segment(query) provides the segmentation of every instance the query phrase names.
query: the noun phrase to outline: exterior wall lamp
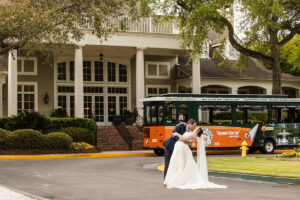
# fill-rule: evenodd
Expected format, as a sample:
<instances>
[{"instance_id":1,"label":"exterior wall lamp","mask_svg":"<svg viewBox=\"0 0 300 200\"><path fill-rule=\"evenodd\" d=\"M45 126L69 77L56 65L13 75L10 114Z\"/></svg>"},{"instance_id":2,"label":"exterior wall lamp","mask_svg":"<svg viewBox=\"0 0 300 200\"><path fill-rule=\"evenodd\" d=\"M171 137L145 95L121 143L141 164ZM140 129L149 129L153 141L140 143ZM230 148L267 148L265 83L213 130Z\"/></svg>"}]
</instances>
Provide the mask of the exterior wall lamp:
<instances>
[{"instance_id":1,"label":"exterior wall lamp","mask_svg":"<svg viewBox=\"0 0 300 200\"><path fill-rule=\"evenodd\" d=\"M100 52L99 57L100 61L104 61L103 60L104 55L101 53Z\"/></svg>"},{"instance_id":2,"label":"exterior wall lamp","mask_svg":"<svg viewBox=\"0 0 300 200\"><path fill-rule=\"evenodd\" d=\"M43 99L43 100L45 104L48 104L49 100L49 95L48 97L47 91Z\"/></svg>"}]
</instances>

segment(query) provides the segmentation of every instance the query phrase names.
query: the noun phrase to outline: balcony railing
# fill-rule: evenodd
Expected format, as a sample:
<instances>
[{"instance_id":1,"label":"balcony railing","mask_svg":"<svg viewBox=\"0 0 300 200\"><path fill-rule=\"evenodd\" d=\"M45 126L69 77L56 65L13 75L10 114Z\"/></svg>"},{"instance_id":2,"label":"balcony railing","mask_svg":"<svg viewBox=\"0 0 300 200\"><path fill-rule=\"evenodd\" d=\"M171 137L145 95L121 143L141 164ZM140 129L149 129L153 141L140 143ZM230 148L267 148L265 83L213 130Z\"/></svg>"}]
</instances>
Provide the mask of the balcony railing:
<instances>
[{"instance_id":1,"label":"balcony railing","mask_svg":"<svg viewBox=\"0 0 300 200\"><path fill-rule=\"evenodd\" d=\"M121 27L121 23L123 27L125 27L126 32L130 32L149 33L170 34L178 34L179 32L178 28L175 22L176 21L168 22L164 22L158 23L152 18L142 18L134 20L133 20L129 17L128 17L118 20L113 20L114 22L110 24L115 27ZM88 28L92 29L92 25L90 24L89 23ZM122 28L118 29L121 30L121 29Z\"/></svg>"}]
</instances>

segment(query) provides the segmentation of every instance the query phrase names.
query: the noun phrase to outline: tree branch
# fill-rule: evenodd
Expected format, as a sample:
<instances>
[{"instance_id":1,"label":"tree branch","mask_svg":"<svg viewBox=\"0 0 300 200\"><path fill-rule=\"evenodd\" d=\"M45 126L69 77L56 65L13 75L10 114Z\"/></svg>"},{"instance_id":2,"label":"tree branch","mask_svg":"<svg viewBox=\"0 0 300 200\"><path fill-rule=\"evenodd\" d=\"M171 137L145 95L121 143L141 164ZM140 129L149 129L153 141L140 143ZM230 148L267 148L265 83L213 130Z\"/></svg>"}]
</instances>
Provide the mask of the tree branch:
<instances>
[{"instance_id":1,"label":"tree branch","mask_svg":"<svg viewBox=\"0 0 300 200\"><path fill-rule=\"evenodd\" d=\"M282 46L284 45L291 40L294 36L294 35L299 34L300 34L300 24L297 24L291 31L289 35L288 35L282 40L278 43L281 47Z\"/></svg>"},{"instance_id":2,"label":"tree branch","mask_svg":"<svg viewBox=\"0 0 300 200\"><path fill-rule=\"evenodd\" d=\"M229 40L232 46L238 51L245 55L250 57L255 58L269 64L273 64L273 58L265 55L261 53L248 49L239 44L234 37L234 33L232 24L224 17L221 16L221 20L228 29L228 32Z\"/></svg>"}]
</instances>

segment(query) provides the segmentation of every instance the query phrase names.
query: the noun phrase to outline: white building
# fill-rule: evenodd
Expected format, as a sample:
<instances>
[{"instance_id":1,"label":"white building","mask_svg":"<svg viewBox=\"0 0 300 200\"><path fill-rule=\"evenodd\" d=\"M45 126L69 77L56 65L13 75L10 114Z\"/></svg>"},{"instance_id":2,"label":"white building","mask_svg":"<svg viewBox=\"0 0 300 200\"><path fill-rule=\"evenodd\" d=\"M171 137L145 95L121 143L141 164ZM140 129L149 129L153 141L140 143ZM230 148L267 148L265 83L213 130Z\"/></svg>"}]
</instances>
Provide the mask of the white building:
<instances>
[{"instance_id":1,"label":"white building","mask_svg":"<svg viewBox=\"0 0 300 200\"><path fill-rule=\"evenodd\" d=\"M76 49L66 52L57 58L53 64L45 64L43 57L24 57L15 51L0 58L0 116L7 116L16 115L23 110L34 110L48 116L59 106L67 110L68 116L89 117L88 110L83 109L89 107L99 125L106 125L111 124L112 116L121 114L125 109L131 111L136 107L142 115L142 106L139 100L144 97L160 95L164 93L174 93L178 92L246 94L252 93L259 94L271 94L272 88L272 73L259 63L251 65L248 69L242 72L233 72L229 69L219 67L215 60L210 59L208 54L194 57L191 63L187 65L183 58L186 53L179 47L178 32L173 23L166 23L155 27L149 17L138 24L132 24L127 32L112 36L106 41L102 42L89 31L83 40L78 44ZM283 92L293 97L299 97L300 79L283 73L282 78ZM234 54L232 54L232 48L229 44L226 48L226 55L234 62ZM211 45L215 45L213 39Z\"/></svg>"}]
</instances>

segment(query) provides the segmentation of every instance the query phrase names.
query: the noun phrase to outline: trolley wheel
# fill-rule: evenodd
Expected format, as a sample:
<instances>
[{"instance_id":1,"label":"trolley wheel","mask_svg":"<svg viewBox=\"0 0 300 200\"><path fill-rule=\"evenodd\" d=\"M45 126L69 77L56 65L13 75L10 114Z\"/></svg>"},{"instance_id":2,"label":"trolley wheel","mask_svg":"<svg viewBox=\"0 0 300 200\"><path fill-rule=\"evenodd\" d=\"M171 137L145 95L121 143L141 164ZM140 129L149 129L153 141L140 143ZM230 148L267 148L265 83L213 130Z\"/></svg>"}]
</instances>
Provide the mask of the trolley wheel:
<instances>
[{"instance_id":1,"label":"trolley wheel","mask_svg":"<svg viewBox=\"0 0 300 200\"><path fill-rule=\"evenodd\" d=\"M154 152L157 156L163 156L164 154L164 149L160 148L156 148L155 147Z\"/></svg>"},{"instance_id":2,"label":"trolley wheel","mask_svg":"<svg viewBox=\"0 0 300 200\"><path fill-rule=\"evenodd\" d=\"M269 139L268 139L264 142L264 146L262 148L262 152L266 154L270 154L273 153L276 147L275 142L273 140Z\"/></svg>"}]
</instances>

